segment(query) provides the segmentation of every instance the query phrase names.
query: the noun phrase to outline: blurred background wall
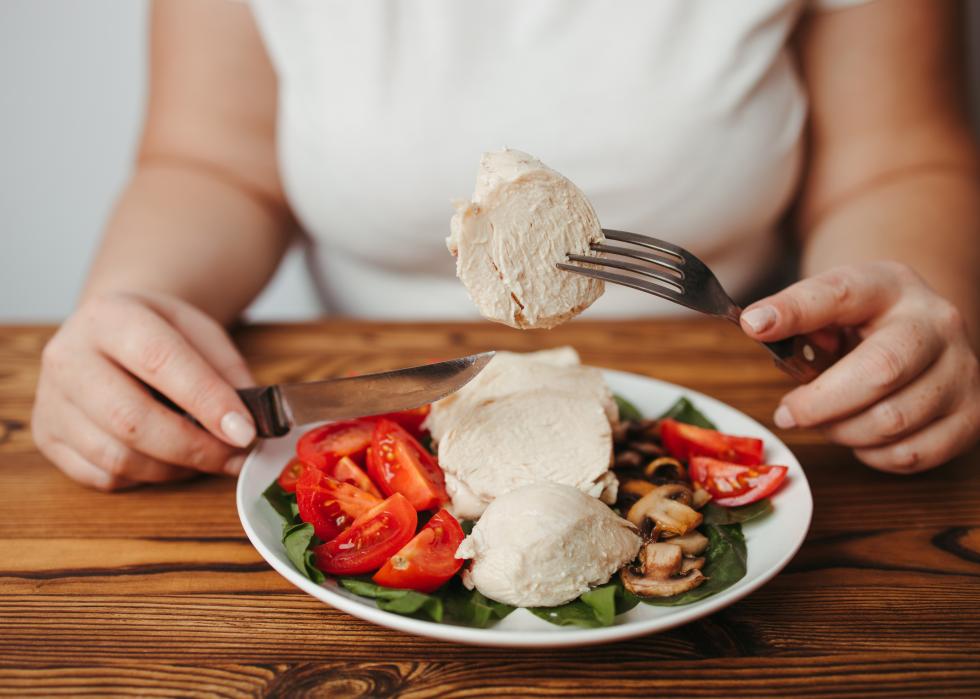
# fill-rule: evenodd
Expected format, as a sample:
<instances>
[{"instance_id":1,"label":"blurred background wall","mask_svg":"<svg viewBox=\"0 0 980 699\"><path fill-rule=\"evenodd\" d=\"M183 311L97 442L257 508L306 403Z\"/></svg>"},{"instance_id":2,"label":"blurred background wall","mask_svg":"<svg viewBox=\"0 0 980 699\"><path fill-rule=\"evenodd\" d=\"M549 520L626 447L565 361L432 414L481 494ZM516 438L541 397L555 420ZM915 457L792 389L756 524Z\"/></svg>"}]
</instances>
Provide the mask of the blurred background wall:
<instances>
[{"instance_id":1,"label":"blurred background wall","mask_svg":"<svg viewBox=\"0 0 980 699\"><path fill-rule=\"evenodd\" d=\"M130 167L138 134L145 86L144 71L146 0L0 0L0 322L61 320L71 310L100 231ZM292 253L274 281L248 313L252 318L305 318L316 313L316 302L297 253ZM969 16L971 80L974 122L980 134L980 0L965 0Z\"/></svg>"},{"instance_id":2,"label":"blurred background wall","mask_svg":"<svg viewBox=\"0 0 980 699\"><path fill-rule=\"evenodd\" d=\"M58 321L71 311L102 228L129 171L139 134L145 90L145 67L147 0L0 0L0 321ZM249 313L251 317L287 319L314 316L318 307L299 254L293 253Z\"/></svg>"}]
</instances>

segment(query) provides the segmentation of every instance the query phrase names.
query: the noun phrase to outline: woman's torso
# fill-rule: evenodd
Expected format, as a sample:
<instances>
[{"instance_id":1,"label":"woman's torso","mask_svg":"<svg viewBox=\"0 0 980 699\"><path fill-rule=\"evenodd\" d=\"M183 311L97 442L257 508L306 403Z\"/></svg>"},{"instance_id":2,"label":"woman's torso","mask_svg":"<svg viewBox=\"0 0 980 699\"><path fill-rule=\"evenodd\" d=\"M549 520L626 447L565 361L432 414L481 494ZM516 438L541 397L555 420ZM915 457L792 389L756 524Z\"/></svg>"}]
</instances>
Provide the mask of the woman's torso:
<instances>
[{"instance_id":1,"label":"woman's torso","mask_svg":"<svg viewBox=\"0 0 980 699\"><path fill-rule=\"evenodd\" d=\"M315 244L314 260L328 312L371 317L454 318L475 315L444 244L452 211L450 199L470 196L481 151L508 146L528 151L573 180L590 197L604 226L652 234L688 247L711 265L727 288L736 295L751 287L780 253L774 228L796 188L807 103L786 42L802 9L802 0L691 1L513 0L431 0L424 2L301 0L253 0L257 18L279 76L279 146L281 174L294 212ZM593 315L634 315L664 311L665 304L638 292L612 288L587 312Z\"/></svg>"}]
</instances>

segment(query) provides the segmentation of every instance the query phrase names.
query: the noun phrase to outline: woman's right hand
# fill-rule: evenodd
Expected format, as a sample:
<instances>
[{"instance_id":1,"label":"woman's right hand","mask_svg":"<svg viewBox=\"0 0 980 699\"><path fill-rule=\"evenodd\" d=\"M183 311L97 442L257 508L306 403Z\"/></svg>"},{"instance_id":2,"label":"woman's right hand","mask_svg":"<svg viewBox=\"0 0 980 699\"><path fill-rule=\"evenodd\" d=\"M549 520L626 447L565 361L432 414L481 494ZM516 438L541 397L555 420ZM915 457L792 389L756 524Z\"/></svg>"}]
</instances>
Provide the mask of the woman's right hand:
<instances>
[{"instance_id":1,"label":"woman's right hand","mask_svg":"<svg viewBox=\"0 0 980 699\"><path fill-rule=\"evenodd\" d=\"M40 451L67 475L88 486L107 491L135 485L185 479L199 472L237 474L244 459L243 449L255 439L254 422L233 388L253 385L247 366L221 326L201 311L175 297L153 294L108 293L86 301L64 324L44 348L32 422L33 437ZM203 429L154 400L140 381L158 390L194 417Z\"/></svg>"}]
</instances>

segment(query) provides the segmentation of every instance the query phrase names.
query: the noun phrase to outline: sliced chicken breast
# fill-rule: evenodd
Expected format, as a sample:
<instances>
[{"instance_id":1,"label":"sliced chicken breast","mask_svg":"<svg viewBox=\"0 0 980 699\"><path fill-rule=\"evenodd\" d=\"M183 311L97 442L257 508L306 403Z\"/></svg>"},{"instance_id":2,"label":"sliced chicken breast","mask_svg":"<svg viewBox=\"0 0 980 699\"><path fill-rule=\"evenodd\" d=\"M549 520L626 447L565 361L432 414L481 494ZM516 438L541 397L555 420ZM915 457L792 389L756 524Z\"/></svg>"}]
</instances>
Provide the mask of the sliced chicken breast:
<instances>
[{"instance_id":1,"label":"sliced chicken breast","mask_svg":"<svg viewBox=\"0 0 980 699\"><path fill-rule=\"evenodd\" d=\"M464 584L499 602L524 607L555 606L571 601L594 586L606 583L618 570L635 558L642 543L635 527L602 503L571 486L555 483L533 483L512 491L496 499L457 550L457 557L473 560L463 574Z\"/></svg>"},{"instance_id":2,"label":"sliced chicken breast","mask_svg":"<svg viewBox=\"0 0 980 699\"><path fill-rule=\"evenodd\" d=\"M556 264L565 260L567 253L591 254L590 244L604 239L599 221L588 199L573 183L532 156L516 150L506 149L483 154L472 202L457 202L447 246L457 260L457 273L480 312L486 318L518 328L550 328L572 318L593 303L604 292L603 282L558 270Z\"/></svg>"},{"instance_id":3,"label":"sliced chicken breast","mask_svg":"<svg viewBox=\"0 0 980 699\"><path fill-rule=\"evenodd\" d=\"M470 410L477 404L497 400L515 392L547 387L570 394L592 397L600 403L610 423L618 421L618 409L611 393L598 368L580 366L575 350L569 347L526 354L498 352L478 376L456 393L433 404L426 426L438 444L448 431Z\"/></svg>"},{"instance_id":4,"label":"sliced chicken breast","mask_svg":"<svg viewBox=\"0 0 980 699\"><path fill-rule=\"evenodd\" d=\"M446 475L447 490L452 498L453 513L459 518L472 519L479 517L485 508L498 497L520 486L539 481L562 483L599 497L615 488L615 477L608 473L612 456L612 438L610 422L601 402L593 396L569 393L548 387L510 393L500 398L476 404L462 415L440 441L438 447L439 462Z\"/></svg>"}]
</instances>

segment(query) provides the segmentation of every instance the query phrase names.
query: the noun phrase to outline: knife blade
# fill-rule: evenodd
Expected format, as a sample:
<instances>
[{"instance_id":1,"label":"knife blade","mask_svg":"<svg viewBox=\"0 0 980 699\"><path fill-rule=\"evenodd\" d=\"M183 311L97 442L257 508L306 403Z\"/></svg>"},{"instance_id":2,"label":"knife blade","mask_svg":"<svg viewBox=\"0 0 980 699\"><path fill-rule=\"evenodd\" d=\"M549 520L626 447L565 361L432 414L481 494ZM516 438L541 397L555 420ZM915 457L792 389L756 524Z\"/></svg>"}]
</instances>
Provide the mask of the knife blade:
<instances>
[{"instance_id":1,"label":"knife blade","mask_svg":"<svg viewBox=\"0 0 980 699\"><path fill-rule=\"evenodd\" d=\"M255 419L258 437L276 437L284 435L294 426L315 422L355 418L417 408L453 393L471 380L481 371L495 354L491 351L436 363L359 376L300 383L288 383L242 389L237 392Z\"/></svg>"}]
</instances>

